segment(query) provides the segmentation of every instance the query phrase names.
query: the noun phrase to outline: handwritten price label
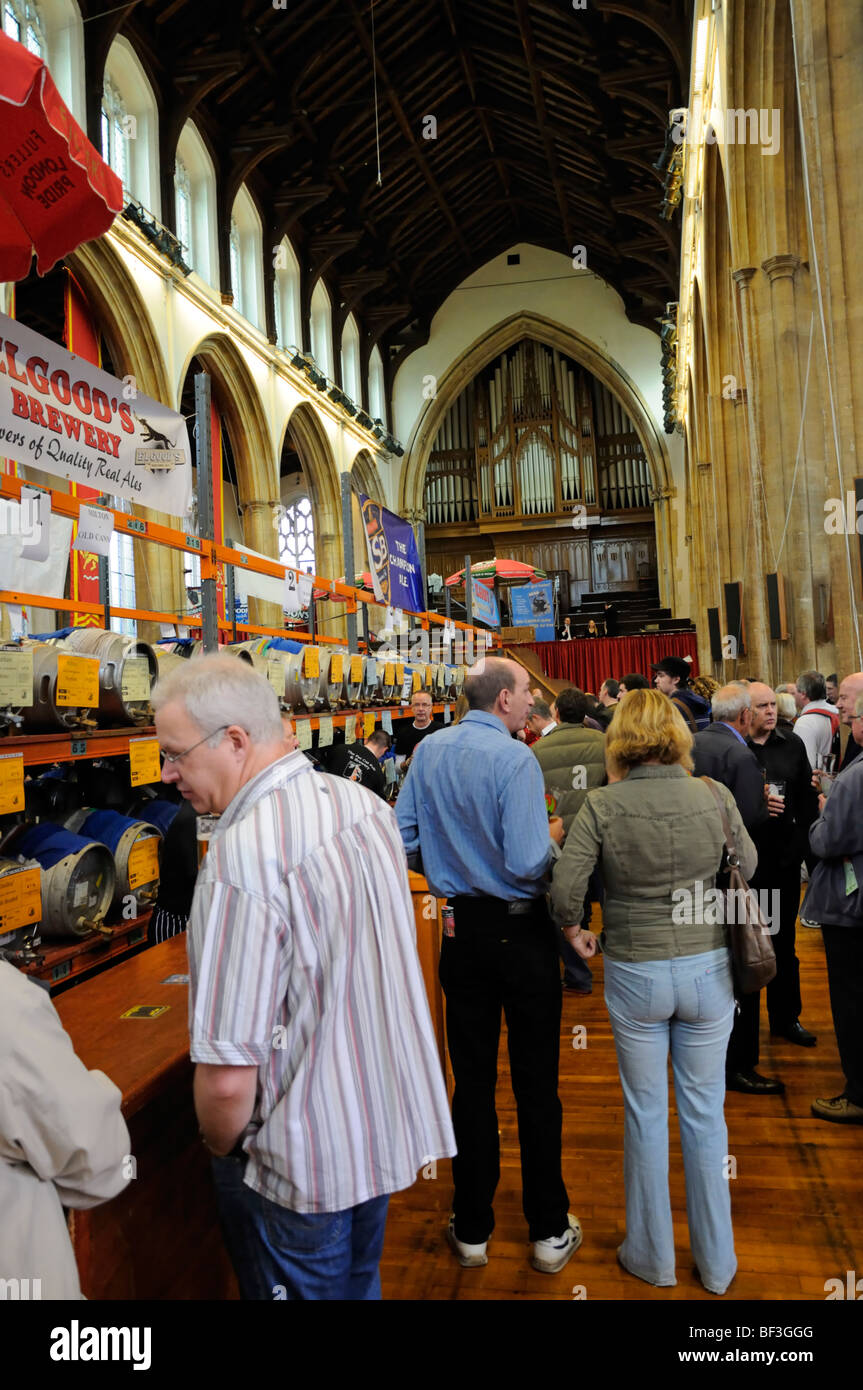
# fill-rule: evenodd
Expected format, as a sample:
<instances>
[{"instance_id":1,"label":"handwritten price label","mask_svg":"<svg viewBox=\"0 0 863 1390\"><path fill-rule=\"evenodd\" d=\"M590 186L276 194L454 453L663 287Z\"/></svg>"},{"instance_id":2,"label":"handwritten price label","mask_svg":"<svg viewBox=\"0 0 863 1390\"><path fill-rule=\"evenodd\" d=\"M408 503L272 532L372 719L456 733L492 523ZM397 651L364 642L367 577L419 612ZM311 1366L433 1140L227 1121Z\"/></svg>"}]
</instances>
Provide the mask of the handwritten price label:
<instances>
[{"instance_id":1,"label":"handwritten price label","mask_svg":"<svg viewBox=\"0 0 863 1390\"><path fill-rule=\"evenodd\" d=\"M41 920L41 870L38 868L24 869L0 877L0 932L6 933L37 923Z\"/></svg>"},{"instance_id":2,"label":"handwritten price label","mask_svg":"<svg viewBox=\"0 0 863 1390\"><path fill-rule=\"evenodd\" d=\"M304 676L309 679L318 678L320 675L320 656L318 648L314 647L305 647L303 655L303 664Z\"/></svg>"},{"instance_id":3,"label":"handwritten price label","mask_svg":"<svg viewBox=\"0 0 863 1390\"><path fill-rule=\"evenodd\" d=\"M357 685L363 681L363 659L361 655L352 655L350 663L350 682Z\"/></svg>"},{"instance_id":4,"label":"handwritten price label","mask_svg":"<svg viewBox=\"0 0 863 1390\"><path fill-rule=\"evenodd\" d=\"M59 652L58 657L55 702L58 706L70 707L75 706L88 709L98 708L99 702L99 658Z\"/></svg>"},{"instance_id":5,"label":"handwritten price label","mask_svg":"<svg viewBox=\"0 0 863 1390\"><path fill-rule=\"evenodd\" d=\"M335 653L331 656L330 665L330 684L336 684L342 682L344 678L344 653Z\"/></svg>"},{"instance_id":6,"label":"handwritten price label","mask_svg":"<svg viewBox=\"0 0 863 1390\"><path fill-rule=\"evenodd\" d=\"M161 781L161 769L158 740L154 738L130 739L129 749L131 776L132 787Z\"/></svg>"},{"instance_id":7,"label":"handwritten price label","mask_svg":"<svg viewBox=\"0 0 863 1390\"><path fill-rule=\"evenodd\" d=\"M159 877L159 863L158 850L161 837L152 836L135 842L129 854L128 865L129 885L131 890L156 881Z\"/></svg>"},{"instance_id":8,"label":"handwritten price label","mask_svg":"<svg viewBox=\"0 0 863 1390\"><path fill-rule=\"evenodd\" d=\"M0 814L19 812L24 810L24 776L23 753L0 755Z\"/></svg>"}]
</instances>

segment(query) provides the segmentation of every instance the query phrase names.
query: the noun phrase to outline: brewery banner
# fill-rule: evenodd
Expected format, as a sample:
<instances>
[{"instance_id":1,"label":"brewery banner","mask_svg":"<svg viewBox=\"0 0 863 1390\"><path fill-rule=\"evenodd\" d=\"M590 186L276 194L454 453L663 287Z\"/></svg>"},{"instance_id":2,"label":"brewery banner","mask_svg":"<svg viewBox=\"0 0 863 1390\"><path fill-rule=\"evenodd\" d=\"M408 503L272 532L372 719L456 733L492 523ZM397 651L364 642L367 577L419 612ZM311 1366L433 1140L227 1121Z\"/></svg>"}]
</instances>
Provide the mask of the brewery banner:
<instances>
[{"instance_id":1,"label":"brewery banner","mask_svg":"<svg viewBox=\"0 0 863 1390\"><path fill-rule=\"evenodd\" d=\"M471 580L472 598L472 617L490 627L500 627L500 620L497 602L492 588L472 576Z\"/></svg>"},{"instance_id":2,"label":"brewery banner","mask_svg":"<svg viewBox=\"0 0 863 1390\"><path fill-rule=\"evenodd\" d=\"M550 580L510 588L509 594L513 626L531 626L535 628L535 641L553 641L555 637L552 585Z\"/></svg>"},{"instance_id":3,"label":"brewery banner","mask_svg":"<svg viewBox=\"0 0 863 1390\"><path fill-rule=\"evenodd\" d=\"M139 392L132 376L120 381L16 321L0 313L0 455L67 480L178 517L185 517L191 502L191 454L185 421L180 415Z\"/></svg>"},{"instance_id":4,"label":"brewery banner","mask_svg":"<svg viewBox=\"0 0 863 1390\"><path fill-rule=\"evenodd\" d=\"M425 610L421 566L414 533L410 524L360 492L359 497L364 525L369 563L375 596L378 603L394 608L401 608L420 613Z\"/></svg>"}]
</instances>

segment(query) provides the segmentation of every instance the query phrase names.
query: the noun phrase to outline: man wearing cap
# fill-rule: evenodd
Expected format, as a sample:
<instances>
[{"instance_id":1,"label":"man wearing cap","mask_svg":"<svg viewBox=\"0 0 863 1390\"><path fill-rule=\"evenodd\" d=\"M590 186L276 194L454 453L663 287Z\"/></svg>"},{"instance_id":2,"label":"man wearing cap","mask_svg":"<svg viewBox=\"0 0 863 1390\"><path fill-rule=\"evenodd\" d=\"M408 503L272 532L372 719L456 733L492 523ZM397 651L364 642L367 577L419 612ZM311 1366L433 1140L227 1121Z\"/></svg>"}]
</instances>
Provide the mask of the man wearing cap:
<instances>
[{"instance_id":1,"label":"man wearing cap","mask_svg":"<svg viewBox=\"0 0 863 1390\"><path fill-rule=\"evenodd\" d=\"M650 667L655 674L654 686L669 697L693 732L699 732L707 728L710 722L710 710L707 702L688 687L691 664L688 660L675 656L668 656Z\"/></svg>"}]
</instances>

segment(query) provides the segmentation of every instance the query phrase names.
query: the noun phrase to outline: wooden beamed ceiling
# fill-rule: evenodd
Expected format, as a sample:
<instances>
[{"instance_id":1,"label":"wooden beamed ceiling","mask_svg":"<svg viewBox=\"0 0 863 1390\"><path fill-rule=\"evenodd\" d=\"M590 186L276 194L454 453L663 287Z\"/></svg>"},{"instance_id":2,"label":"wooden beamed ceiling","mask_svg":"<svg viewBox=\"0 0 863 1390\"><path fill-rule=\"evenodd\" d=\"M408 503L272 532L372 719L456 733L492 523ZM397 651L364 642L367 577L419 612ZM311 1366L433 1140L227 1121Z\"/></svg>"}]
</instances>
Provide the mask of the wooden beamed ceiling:
<instances>
[{"instance_id":1,"label":"wooden beamed ceiling","mask_svg":"<svg viewBox=\"0 0 863 1390\"><path fill-rule=\"evenodd\" d=\"M361 325L365 358L376 340L390 362L426 339L432 316L452 289L479 267L517 242L533 243L571 256L573 246L584 245L587 265L619 291L630 319L654 328L666 302L677 297L679 230L659 218L663 181L652 165L664 146L668 110L685 102L692 0L591 0L583 10L566 0L375 0L373 14L369 0L287 0L284 10L265 0L139 0L121 13L119 32L132 42L155 88L160 108L162 160L172 163L180 115L194 119L213 156L219 191L220 245L226 246L230 204L241 181L246 181L262 217L265 253L288 233L301 261L306 305L318 275L326 279L338 324L353 309ZM82 14L98 23L104 0L81 0ZM377 184L374 81L376 75L381 176ZM437 119L436 139L423 138L425 116Z\"/></svg>"}]
</instances>

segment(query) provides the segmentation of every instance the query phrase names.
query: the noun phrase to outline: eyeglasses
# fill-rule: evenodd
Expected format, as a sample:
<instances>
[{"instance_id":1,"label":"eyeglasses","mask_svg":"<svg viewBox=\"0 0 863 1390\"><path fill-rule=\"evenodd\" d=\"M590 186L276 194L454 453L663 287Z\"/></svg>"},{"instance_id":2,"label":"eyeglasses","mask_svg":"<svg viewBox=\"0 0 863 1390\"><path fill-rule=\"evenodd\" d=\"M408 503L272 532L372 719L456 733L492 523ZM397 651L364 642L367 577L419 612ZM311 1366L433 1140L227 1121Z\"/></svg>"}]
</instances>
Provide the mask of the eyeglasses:
<instances>
[{"instance_id":1,"label":"eyeglasses","mask_svg":"<svg viewBox=\"0 0 863 1390\"><path fill-rule=\"evenodd\" d=\"M173 765L180 761L202 744L207 742L217 734L223 733L229 726L221 726L205 736L197 742L181 752L175 754L161 753L165 763Z\"/></svg>"}]
</instances>

